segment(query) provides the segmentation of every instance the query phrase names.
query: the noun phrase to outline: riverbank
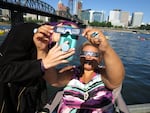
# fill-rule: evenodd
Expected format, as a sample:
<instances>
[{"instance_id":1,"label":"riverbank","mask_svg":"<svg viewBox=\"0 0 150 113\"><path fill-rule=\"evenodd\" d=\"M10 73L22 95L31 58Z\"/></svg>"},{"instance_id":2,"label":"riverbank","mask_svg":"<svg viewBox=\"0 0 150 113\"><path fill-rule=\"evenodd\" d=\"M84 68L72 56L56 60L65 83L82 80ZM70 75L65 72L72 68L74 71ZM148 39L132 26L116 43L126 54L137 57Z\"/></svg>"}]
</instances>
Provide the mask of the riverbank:
<instances>
[{"instance_id":1,"label":"riverbank","mask_svg":"<svg viewBox=\"0 0 150 113\"><path fill-rule=\"evenodd\" d=\"M100 28L102 31L106 32L104 31L109 32L124 32L138 34L138 33L143 34L150 34L150 30L146 30L132 29L118 28L113 28L101 27L97 27ZM0 22L0 26L5 26L6 25L7 26L11 25L7 22Z\"/></svg>"},{"instance_id":2,"label":"riverbank","mask_svg":"<svg viewBox=\"0 0 150 113\"><path fill-rule=\"evenodd\" d=\"M111 32L124 32L138 34L138 33L143 34L150 34L150 30L145 30L131 29L117 28L108 28L104 27L98 27L103 30L102 31L106 32L104 31Z\"/></svg>"}]
</instances>

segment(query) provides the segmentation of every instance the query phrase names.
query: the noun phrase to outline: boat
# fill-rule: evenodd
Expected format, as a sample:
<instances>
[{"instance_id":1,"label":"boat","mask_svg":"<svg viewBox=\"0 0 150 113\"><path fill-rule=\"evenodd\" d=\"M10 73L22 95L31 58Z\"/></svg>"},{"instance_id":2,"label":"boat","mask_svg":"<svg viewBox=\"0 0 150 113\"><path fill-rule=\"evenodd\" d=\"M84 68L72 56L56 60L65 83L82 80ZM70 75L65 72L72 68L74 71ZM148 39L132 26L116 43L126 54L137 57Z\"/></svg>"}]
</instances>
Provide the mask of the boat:
<instances>
[{"instance_id":1,"label":"boat","mask_svg":"<svg viewBox=\"0 0 150 113\"><path fill-rule=\"evenodd\" d=\"M135 30L133 30L132 33L136 34L139 33Z\"/></svg>"}]
</instances>

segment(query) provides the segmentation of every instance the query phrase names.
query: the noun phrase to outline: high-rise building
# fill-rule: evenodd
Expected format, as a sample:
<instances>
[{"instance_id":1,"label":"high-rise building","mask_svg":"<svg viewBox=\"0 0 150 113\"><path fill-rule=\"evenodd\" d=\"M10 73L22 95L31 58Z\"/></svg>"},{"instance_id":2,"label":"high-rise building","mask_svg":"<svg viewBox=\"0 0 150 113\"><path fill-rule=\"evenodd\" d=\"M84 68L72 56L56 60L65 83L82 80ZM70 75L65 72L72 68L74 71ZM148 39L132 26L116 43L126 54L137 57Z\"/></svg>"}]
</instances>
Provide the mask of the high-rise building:
<instances>
[{"instance_id":1,"label":"high-rise building","mask_svg":"<svg viewBox=\"0 0 150 113\"><path fill-rule=\"evenodd\" d=\"M79 19L81 19L81 15L82 7L82 0L78 0L76 6L76 13Z\"/></svg>"},{"instance_id":2,"label":"high-rise building","mask_svg":"<svg viewBox=\"0 0 150 113\"><path fill-rule=\"evenodd\" d=\"M104 22L105 20L104 19L104 15L105 17L104 11L97 11L89 9L85 10L82 10L82 16L81 14L82 20L88 20L88 22L94 22L95 21L100 22Z\"/></svg>"},{"instance_id":3,"label":"high-rise building","mask_svg":"<svg viewBox=\"0 0 150 113\"><path fill-rule=\"evenodd\" d=\"M133 27L137 27L141 26L143 18L143 14L144 16L143 12L135 12L132 14L132 18L131 23Z\"/></svg>"},{"instance_id":4,"label":"high-rise building","mask_svg":"<svg viewBox=\"0 0 150 113\"><path fill-rule=\"evenodd\" d=\"M107 21L111 22L112 25L117 26L128 27L129 21L129 12L120 10L121 9L115 9L109 12L109 20Z\"/></svg>"},{"instance_id":5,"label":"high-rise building","mask_svg":"<svg viewBox=\"0 0 150 113\"><path fill-rule=\"evenodd\" d=\"M66 6L63 4L61 0L59 0L58 5L58 10L56 12L57 15L69 18L70 16L70 10L69 12L70 9Z\"/></svg>"},{"instance_id":6,"label":"high-rise building","mask_svg":"<svg viewBox=\"0 0 150 113\"><path fill-rule=\"evenodd\" d=\"M90 12L90 18L89 22L94 22L95 21L100 22L104 22L104 11L99 11L92 10L88 11Z\"/></svg>"},{"instance_id":7,"label":"high-rise building","mask_svg":"<svg viewBox=\"0 0 150 113\"><path fill-rule=\"evenodd\" d=\"M90 19L90 12L88 12L92 9L88 9L86 10L82 10L81 15L81 19L83 20L84 24L87 24L87 26Z\"/></svg>"},{"instance_id":8,"label":"high-rise building","mask_svg":"<svg viewBox=\"0 0 150 113\"><path fill-rule=\"evenodd\" d=\"M92 21L103 22L104 22L104 12L102 11L94 11L93 13L93 17Z\"/></svg>"},{"instance_id":9,"label":"high-rise building","mask_svg":"<svg viewBox=\"0 0 150 113\"><path fill-rule=\"evenodd\" d=\"M128 27L129 21L129 12L123 11L121 11L120 14L120 22L123 26L124 27Z\"/></svg>"},{"instance_id":10,"label":"high-rise building","mask_svg":"<svg viewBox=\"0 0 150 113\"><path fill-rule=\"evenodd\" d=\"M120 14L121 10L119 9L115 9L109 12L109 22L113 23L111 24L113 25L117 25L115 26L120 25Z\"/></svg>"},{"instance_id":11,"label":"high-rise building","mask_svg":"<svg viewBox=\"0 0 150 113\"><path fill-rule=\"evenodd\" d=\"M72 16L74 12L73 12L74 0L69 0L68 3L69 8L70 12L71 15L72 13Z\"/></svg>"},{"instance_id":12,"label":"high-rise building","mask_svg":"<svg viewBox=\"0 0 150 113\"><path fill-rule=\"evenodd\" d=\"M66 5L65 7L61 0L59 0L58 5L58 11L66 11L67 9Z\"/></svg>"}]
</instances>

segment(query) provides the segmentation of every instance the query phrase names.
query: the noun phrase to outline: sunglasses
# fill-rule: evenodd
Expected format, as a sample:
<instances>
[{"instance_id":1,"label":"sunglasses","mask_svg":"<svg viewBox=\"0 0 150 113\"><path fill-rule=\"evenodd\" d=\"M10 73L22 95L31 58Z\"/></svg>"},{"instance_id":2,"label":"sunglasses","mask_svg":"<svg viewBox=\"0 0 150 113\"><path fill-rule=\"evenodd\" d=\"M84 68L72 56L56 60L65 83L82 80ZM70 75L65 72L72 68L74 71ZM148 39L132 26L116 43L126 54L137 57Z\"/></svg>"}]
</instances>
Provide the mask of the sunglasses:
<instances>
[{"instance_id":1,"label":"sunglasses","mask_svg":"<svg viewBox=\"0 0 150 113\"><path fill-rule=\"evenodd\" d=\"M99 57L100 55L100 53L88 51L81 51L80 56L81 57L91 56L92 57Z\"/></svg>"},{"instance_id":2,"label":"sunglasses","mask_svg":"<svg viewBox=\"0 0 150 113\"><path fill-rule=\"evenodd\" d=\"M71 35L80 35L81 33L81 29L79 28L72 28L71 26L67 26L59 27L61 26L57 26L54 28L54 32L62 34L66 34L69 33Z\"/></svg>"}]
</instances>

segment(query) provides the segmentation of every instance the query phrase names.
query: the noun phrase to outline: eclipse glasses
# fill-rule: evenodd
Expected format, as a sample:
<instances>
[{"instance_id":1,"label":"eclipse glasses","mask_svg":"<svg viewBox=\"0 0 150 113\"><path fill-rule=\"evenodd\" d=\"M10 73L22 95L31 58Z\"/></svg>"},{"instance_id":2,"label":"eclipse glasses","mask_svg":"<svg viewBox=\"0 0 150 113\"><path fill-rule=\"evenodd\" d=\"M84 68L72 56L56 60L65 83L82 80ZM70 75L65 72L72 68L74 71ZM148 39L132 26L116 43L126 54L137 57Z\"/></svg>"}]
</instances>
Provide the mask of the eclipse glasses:
<instances>
[{"instance_id":1,"label":"eclipse glasses","mask_svg":"<svg viewBox=\"0 0 150 113\"><path fill-rule=\"evenodd\" d=\"M75 35L81 35L81 34L83 30L80 28L73 28L69 26L65 26L61 27L63 26L59 27L61 26L57 26L54 28L54 32L62 34L66 34ZM98 38L97 37L99 33L95 32L91 34L91 38L92 37Z\"/></svg>"},{"instance_id":2,"label":"eclipse glasses","mask_svg":"<svg viewBox=\"0 0 150 113\"><path fill-rule=\"evenodd\" d=\"M69 26L65 26L61 27L58 26L54 28L54 32L62 34L66 34L75 35L80 35L82 32L83 31L79 28L73 28Z\"/></svg>"},{"instance_id":3,"label":"eclipse glasses","mask_svg":"<svg viewBox=\"0 0 150 113\"><path fill-rule=\"evenodd\" d=\"M100 55L100 54L96 52L86 51L81 51L80 56L81 57L89 56L94 57L99 57Z\"/></svg>"}]
</instances>

